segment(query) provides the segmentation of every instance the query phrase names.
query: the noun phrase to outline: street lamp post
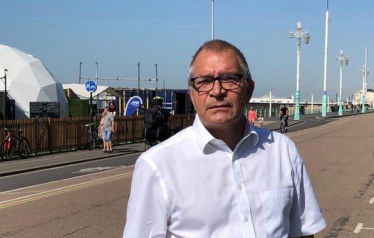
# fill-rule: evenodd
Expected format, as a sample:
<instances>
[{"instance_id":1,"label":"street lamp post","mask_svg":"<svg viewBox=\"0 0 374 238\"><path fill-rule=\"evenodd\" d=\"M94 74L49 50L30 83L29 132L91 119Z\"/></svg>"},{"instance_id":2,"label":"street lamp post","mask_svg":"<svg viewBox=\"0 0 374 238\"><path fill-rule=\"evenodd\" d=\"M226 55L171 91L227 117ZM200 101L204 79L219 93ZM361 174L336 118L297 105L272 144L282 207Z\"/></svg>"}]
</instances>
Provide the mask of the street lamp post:
<instances>
[{"instance_id":1,"label":"street lamp post","mask_svg":"<svg viewBox=\"0 0 374 238\"><path fill-rule=\"evenodd\" d=\"M313 114L314 108L313 109L314 105L314 93L311 93L311 114Z\"/></svg>"},{"instance_id":2,"label":"street lamp post","mask_svg":"<svg viewBox=\"0 0 374 238\"><path fill-rule=\"evenodd\" d=\"M272 89L274 88L270 88L269 91L269 103L270 101L269 106L269 117L273 116L271 115L272 107Z\"/></svg>"},{"instance_id":3,"label":"street lamp post","mask_svg":"<svg viewBox=\"0 0 374 238\"><path fill-rule=\"evenodd\" d=\"M156 87L155 92L156 90L156 96L158 96L158 69L157 64L157 63L153 65L155 65L156 73L156 78L155 79L156 83Z\"/></svg>"},{"instance_id":4,"label":"street lamp post","mask_svg":"<svg viewBox=\"0 0 374 238\"><path fill-rule=\"evenodd\" d=\"M340 55L337 57L336 58L337 62L338 60L340 64L340 79L339 96L338 100L339 106L338 115L341 116L343 115L342 100L342 90L343 68L343 66L344 62L347 66L348 65L349 59L345 56L344 55L343 50L340 50Z\"/></svg>"},{"instance_id":5,"label":"street lamp post","mask_svg":"<svg viewBox=\"0 0 374 238\"><path fill-rule=\"evenodd\" d=\"M138 92L137 93L139 97L140 95L140 62L137 63L138 73Z\"/></svg>"},{"instance_id":6,"label":"street lamp post","mask_svg":"<svg viewBox=\"0 0 374 238\"><path fill-rule=\"evenodd\" d=\"M324 76L323 87L322 106L322 117L327 117L328 105L326 105L327 101L327 75L328 55L328 45L329 25L329 0L327 0L327 7L325 19L325 42L324 61Z\"/></svg>"},{"instance_id":7,"label":"street lamp post","mask_svg":"<svg viewBox=\"0 0 374 238\"><path fill-rule=\"evenodd\" d=\"M300 51L301 39L304 35L305 43L308 44L310 40L310 36L308 32L303 32L302 29L302 23L298 21L296 31L294 32L290 31L289 38L293 38L296 37L297 41L297 64L296 83L295 102L295 107L294 120L300 120L300 90L299 86L300 82L300 76L299 72L300 64Z\"/></svg>"},{"instance_id":8,"label":"street lamp post","mask_svg":"<svg viewBox=\"0 0 374 238\"><path fill-rule=\"evenodd\" d=\"M361 99L361 106L362 104L361 112L364 113L366 112L366 106L365 108L366 99L367 81L367 75L369 75L369 69L367 67L367 55L368 49L366 46L365 53L365 63L360 71L362 72L363 76L363 87Z\"/></svg>"}]
</instances>

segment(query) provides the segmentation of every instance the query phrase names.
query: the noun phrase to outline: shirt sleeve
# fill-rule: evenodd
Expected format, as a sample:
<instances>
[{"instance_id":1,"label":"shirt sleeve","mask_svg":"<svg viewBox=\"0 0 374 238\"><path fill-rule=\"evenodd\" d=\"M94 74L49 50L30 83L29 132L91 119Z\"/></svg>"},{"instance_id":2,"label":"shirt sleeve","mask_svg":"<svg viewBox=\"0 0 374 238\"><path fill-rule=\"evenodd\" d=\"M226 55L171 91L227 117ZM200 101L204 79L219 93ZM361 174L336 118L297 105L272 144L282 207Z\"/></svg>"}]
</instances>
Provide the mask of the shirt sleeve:
<instances>
[{"instance_id":1,"label":"shirt sleeve","mask_svg":"<svg viewBox=\"0 0 374 238\"><path fill-rule=\"evenodd\" d=\"M165 185L156 166L152 161L147 161L141 158L139 158L136 163L132 181L130 197L128 202L126 222L123 238L147 238L165 238L167 230L167 220L168 214L166 205L167 203L167 198Z\"/></svg>"},{"instance_id":2,"label":"shirt sleeve","mask_svg":"<svg viewBox=\"0 0 374 238\"><path fill-rule=\"evenodd\" d=\"M290 237L298 237L315 234L322 230L326 227L326 223L316 197L309 177L303 161L297 150L295 145L292 142L291 147L291 151L294 159L293 163L294 169L294 175L295 187L296 193L294 193L293 202L290 219L291 220L290 233Z\"/></svg>"}]
</instances>

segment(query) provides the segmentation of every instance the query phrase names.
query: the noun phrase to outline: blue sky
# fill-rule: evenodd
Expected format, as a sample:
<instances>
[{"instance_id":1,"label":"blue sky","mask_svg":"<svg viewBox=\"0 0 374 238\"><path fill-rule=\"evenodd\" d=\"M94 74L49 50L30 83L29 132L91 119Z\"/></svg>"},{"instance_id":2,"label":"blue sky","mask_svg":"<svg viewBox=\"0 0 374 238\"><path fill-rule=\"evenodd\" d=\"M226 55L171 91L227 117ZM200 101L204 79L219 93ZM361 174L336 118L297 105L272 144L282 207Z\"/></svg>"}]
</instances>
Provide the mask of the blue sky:
<instances>
[{"instance_id":1,"label":"blue sky","mask_svg":"<svg viewBox=\"0 0 374 238\"><path fill-rule=\"evenodd\" d=\"M161 87L164 79L168 88L186 88L188 66L193 54L202 43L211 39L211 0L102 0L1 0L0 5L0 44L11 46L33 55L44 63L61 83L78 83L79 62L82 61L82 77L95 77L95 62L99 63L99 77L104 78L114 77L137 78L137 63L141 62L141 78L155 78L155 63L158 63L158 75ZM273 88L273 94L277 97L287 97L294 93L296 85L296 39L288 39L289 30L295 30L297 21L303 22L303 29L309 31L311 38L310 45L302 43L301 48L300 86L301 98L309 100L313 92L315 100L321 100L323 88L323 74L326 0L303 1L299 0L264 0L260 1L238 0L215 0L215 38L227 40L241 49L246 57L256 84L254 96L261 96L268 93L269 88ZM343 69L343 96L347 97L362 88L362 75L359 70L364 62L365 45L369 48L368 68L374 70L374 29L374 4L372 0L329 0L330 20L329 58L327 90L330 97L335 99L335 94L339 92L339 63L334 59L342 48L351 61ZM102 81L98 83L116 87L136 87L138 83L130 81ZM368 75L368 87L373 88L373 75ZM155 87L154 83L142 82L141 87Z\"/></svg>"}]
</instances>

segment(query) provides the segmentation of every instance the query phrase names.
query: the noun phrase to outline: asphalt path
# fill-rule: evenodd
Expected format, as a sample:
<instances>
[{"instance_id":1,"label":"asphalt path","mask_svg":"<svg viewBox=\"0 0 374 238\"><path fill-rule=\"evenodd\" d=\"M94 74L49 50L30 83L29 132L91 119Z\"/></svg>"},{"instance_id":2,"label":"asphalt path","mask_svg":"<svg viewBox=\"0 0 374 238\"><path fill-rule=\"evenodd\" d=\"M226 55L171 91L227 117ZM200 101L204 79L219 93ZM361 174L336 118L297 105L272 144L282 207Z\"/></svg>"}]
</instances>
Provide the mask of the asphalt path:
<instances>
[{"instance_id":1,"label":"asphalt path","mask_svg":"<svg viewBox=\"0 0 374 238\"><path fill-rule=\"evenodd\" d=\"M0 224L0 237L68 237L72 238L113 237L121 237L125 220L126 205L129 197L133 165L140 153L88 162L4 177L0 179L0 186L9 186L7 192L1 192L0 211L0 217L5 217ZM372 165L374 140L372 135L374 131L372 124L374 114L343 118L338 120L333 118L322 119L317 116L302 116L302 122L291 127L288 135L296 144L305 162L317 196L326 218L328 225L326 229L314 237L319 238L356 237L374 237L374 219L372 212L374 201L374 174ZM307 128L325 124L324 126L303 130L303 126Z\"/></svg>"},{"instance_id":2,"label":"asphalt path","mask_svg":"<svg viewBox=\"0 0 374 238\"><path fill-rule=\"evenodd\" d=\"M124 155L116 157L107 158L94 161L86 162L65 166L58 167L54 168L41 170L9 176L3 177L0 178L0 192L2 192L35 185L71 178L88 174L100 172L106 170L114 169L125 166L130 166L134 164L136 160L139 156L139 153L133 153L135 154Z\"/></svg>"}]
</instances>

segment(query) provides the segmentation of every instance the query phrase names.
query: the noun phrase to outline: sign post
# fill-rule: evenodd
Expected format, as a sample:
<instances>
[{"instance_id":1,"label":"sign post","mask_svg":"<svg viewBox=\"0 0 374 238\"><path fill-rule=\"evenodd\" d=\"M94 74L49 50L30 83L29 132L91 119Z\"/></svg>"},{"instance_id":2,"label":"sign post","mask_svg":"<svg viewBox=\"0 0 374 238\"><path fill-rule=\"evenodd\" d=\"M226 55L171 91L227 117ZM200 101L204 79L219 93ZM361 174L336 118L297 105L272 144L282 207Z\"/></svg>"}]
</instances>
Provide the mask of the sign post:
<instances>
[{"instance_id":1,"label":"sign post","mask_svg":"<svg viewBox=\"0 0 374 238\"><path fill-rule=\"evenodd\" d=\"M97 86L95 82L91 80L88 80L85 84L86 91L90 93L90 113L89 118L90 116L90 121L92 121L93 112L92 107L92 100L93 102L92 93L95 92L97 90Z\"/></svg>"}]
</instances>

